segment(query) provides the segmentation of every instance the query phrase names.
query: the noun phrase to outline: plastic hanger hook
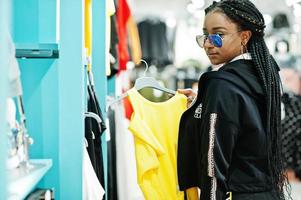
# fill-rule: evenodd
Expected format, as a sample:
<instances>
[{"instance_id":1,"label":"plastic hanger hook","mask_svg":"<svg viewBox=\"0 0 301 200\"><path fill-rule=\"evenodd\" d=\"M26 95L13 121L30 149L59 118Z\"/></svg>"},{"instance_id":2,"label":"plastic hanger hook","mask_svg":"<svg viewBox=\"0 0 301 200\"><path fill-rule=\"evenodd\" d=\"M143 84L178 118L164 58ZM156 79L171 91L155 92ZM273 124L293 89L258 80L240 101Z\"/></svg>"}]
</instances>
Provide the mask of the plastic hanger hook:
<instances>
[{"instance_id":1,"label":"plastic hanger hook","mask_svg":"<svg viewBox=\"0 0 301 200\"><path fill-rule=\"evenodd\" d=\"M146 75L147 70L148 72L149 67L146 61L142 59L139 61L141 61L145 64L146 68L143 74L144 78Z\"/></svg>"}]
</instances>

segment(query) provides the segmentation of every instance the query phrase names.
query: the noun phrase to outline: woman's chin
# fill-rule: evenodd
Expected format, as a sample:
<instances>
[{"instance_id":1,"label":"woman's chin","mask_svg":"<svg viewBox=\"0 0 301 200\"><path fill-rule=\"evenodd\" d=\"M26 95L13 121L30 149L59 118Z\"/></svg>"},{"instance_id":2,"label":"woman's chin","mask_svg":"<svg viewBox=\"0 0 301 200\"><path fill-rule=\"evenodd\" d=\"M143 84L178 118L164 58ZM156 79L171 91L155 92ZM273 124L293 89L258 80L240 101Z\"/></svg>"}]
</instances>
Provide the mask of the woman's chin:
<instances>
[{"instance_id":1,"label":"woman's chin","mask_svg":"<svg viewBox=\"0 0 301 200\"><path fill-rule=\"evenodd\" d=\"M211 64L214 65L219 65L223 63L218 60L214 59L210 59Z\"/></svg>"}]
</instances>

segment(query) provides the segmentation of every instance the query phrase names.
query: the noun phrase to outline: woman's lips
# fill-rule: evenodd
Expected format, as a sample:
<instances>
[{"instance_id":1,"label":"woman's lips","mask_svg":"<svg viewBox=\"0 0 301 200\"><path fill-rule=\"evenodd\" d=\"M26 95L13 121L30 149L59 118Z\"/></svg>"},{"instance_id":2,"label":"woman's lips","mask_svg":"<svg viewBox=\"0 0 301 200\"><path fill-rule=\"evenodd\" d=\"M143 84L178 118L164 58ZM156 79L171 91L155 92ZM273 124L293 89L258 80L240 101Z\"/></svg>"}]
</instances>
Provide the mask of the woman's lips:
<instances>
[{"instance_id":1,"label":"woman's lips","mask_svg":"<svg viewBox=\"0 0 301 200\"><path fill-rule=\"evenodd\" d=\"M216 56L219 54L217 53L207 53L207 54L209 57Z\"/></svg>"}]
</instances>

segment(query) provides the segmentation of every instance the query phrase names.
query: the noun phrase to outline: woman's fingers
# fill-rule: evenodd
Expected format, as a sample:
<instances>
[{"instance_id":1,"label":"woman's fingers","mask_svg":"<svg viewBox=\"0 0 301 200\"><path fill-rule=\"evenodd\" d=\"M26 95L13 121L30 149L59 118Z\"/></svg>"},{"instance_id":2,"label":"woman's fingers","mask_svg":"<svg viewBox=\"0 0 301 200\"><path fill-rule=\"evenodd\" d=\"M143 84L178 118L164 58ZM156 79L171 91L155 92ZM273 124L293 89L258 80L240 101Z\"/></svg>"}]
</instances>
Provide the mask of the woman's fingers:
<instances>
[{"instance_id":1,"label":"woman's fingers","mask_svg":"<svg viewBox=\"0 0 301 200\"><path fill-rule=\"evenodd\" d=\"M185 96L190 97L190 96L195 97L196 95L196 94L193 90L189 88L190 89L180 89L176 90L181 94L184 94Z\"/></svg>"},{"instance_id":2,"label":"woman's fingers","mask_svg":"<svg viewBox=\"0 0 301 200\"><path fill-rule=\"evenodd\" d=\"M185 95L187 98L187 106L188 108L197 94L191 89L178 89L178 91L177 89L178 93Z\"/></svg>"}]
</instances>

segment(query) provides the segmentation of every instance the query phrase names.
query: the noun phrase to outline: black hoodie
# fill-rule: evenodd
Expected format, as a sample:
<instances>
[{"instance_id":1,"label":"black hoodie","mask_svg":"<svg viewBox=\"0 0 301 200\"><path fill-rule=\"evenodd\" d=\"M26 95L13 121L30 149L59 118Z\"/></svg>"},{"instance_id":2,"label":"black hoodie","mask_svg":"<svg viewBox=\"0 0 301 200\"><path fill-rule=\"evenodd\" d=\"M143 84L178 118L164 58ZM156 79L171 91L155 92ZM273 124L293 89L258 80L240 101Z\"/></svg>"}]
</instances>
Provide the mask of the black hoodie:
<instances>
[{"instance_id":1,"label":"black hoodie","mask_svg":"<svg viewBox=\"0 0 301 200\"><path fill-rule=\"evenodd\" d=\"M267 141L265 124L266 118L266 101L264 91L251 60L244 60L240 59L226 64L217 71L204 73L199 80L199 91L195 103L183 113L180 123L178 145L178 178L180 190L184 190L193 187L198 187L202 190L200 199L210 200L209 199L225 200L227 192L244 193L249 193L269 191L272 189L271 181L268 169Z\"/></svg>"}]
</instances>

